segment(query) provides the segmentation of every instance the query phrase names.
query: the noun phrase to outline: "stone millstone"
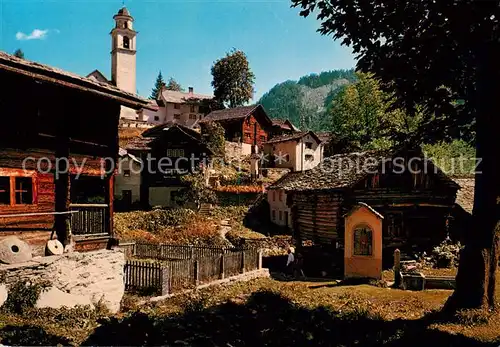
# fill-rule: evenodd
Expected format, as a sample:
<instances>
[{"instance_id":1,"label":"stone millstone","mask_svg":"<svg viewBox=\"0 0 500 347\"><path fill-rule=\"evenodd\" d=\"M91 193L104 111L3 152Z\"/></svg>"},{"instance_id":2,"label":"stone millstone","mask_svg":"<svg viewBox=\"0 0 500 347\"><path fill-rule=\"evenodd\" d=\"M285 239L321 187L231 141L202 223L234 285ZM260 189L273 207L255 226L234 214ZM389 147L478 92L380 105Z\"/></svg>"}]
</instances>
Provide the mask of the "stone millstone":
<instances>
[{"instance_id":1,"label":"stone millstone","mask_svg":"<svg viewBox=\"0 0 500 347\"><path fill-rule=\"evenodd\" d=\"M46 249L46 253L49 255L62 255L64 250L64 247L60 241L56 240L50 240L47 242Z\"/></svg>"},{"instance_id":2,"label":"stone millstone","mask_svg":"<svg viewBox=\"0 0 500 347\"><path fill-rule=\"evenodd\" d=\"M14 236L3 239L0 243L0 261L7 264L13 264L20 263L28 261L32 259L32 252L30 246L25 242Z\"/></svg>"}]
</instances>

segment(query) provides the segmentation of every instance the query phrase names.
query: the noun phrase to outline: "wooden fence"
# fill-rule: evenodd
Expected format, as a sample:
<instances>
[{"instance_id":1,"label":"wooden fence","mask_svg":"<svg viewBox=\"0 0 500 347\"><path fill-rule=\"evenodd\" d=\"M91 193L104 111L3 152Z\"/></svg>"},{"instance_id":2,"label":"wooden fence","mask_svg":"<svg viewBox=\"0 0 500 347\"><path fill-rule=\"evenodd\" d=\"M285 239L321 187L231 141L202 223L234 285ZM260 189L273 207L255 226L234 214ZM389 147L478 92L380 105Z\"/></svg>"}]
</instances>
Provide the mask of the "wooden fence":
<instances>
[{"instance_id":1,"label":"wooden fence","mask_svg":"<svg viewBox=\"0 0 500 347\"><path fill-rule=\"evenodd\" d=\"M199 285L206 284L222 279L250 271L256 270L262 268L262 253L254 248L247 250L235 251L216 256L204 257L189 259L169 260L149 262L142 260L127 260L125 267L125 285L127 291L154 293L158 295L166 295L194 288Z\"/></svg>"},{"instance_id":2,"label":"wooden fence","mask_svg":"<svg viewBox=\"0 0 500 347\"><path fill-rule=\"evenodd\" d=\"M236 252L243 250L242 248L234 248L212 247L201 246L183 245L157 244L142 243L125 243L118 246L123 249L127 257L141 258L163 260L175 260L198 259L208 257L215 257Z\"/></svg>"}]
</instances>

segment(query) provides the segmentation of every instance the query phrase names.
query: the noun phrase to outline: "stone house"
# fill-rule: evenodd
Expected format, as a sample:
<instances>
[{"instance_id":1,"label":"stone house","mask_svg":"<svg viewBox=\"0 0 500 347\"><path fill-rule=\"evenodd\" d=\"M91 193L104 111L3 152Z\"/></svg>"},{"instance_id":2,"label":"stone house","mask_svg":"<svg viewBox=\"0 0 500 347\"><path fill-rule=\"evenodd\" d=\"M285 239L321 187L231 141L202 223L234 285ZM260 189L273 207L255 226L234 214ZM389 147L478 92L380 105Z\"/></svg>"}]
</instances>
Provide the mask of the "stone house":
<instances>
[{"instance_id":1,"label":"stone house","mask_svg":"<svg viewBox=\"0 0 500 347\"><path fill-rule=\"evenodd\" d=\"M323 146L321 140L317 137L315 133L311 131L299 132L274 137L263 144L263 151L267 159L263 166L269 167L290 169L292 171L302 171L311 169L320 163L323 157Z\"/></svg>"}]
</instances>

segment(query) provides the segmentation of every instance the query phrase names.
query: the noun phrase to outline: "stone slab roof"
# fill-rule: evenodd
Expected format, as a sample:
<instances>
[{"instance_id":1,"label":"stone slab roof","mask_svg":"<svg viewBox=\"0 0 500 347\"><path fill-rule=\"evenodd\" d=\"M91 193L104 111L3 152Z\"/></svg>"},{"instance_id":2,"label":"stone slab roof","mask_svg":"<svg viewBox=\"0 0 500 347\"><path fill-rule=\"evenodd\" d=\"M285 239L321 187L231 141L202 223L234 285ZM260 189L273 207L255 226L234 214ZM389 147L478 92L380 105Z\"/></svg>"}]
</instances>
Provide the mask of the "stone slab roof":
<instances>
[{"instance_id":1,"label":"stone slab roof","mask_svg":"<svg viewBox=\"0 0 500 347\"><path fill-rule=\"evenodd\" d=\"M57 85L63 86L67 88L76 89L105 97L116 101L125 106L137 109L144 108L148 108L148 101L138 95L126 92L111 84L84 77L53 67L24 59L21 59L9 54L0 51L0 70L8 71L14 73L25 75L34 79Z\"/></svg>"},{"instance_id":2,"label":"stone slab roof","mask_svg":"<svg viewBox=\"0 0 500 347\"><path fill-rule=\"evenodd\" d=\"M338 154L330 157L324 158L322 162L311 170L305 171L299 174L294 174L287 178L285 177L271 186L276 189L283 189L287 191L308 191L341 189L351 187L369 174L377 171L382 163L386 160L394 157L398 151L368 151L364 152L357 152L342 154ZM452 186L457 188L460 187L437 167L437 178ZM433 170L431 166L429 170ZM432 166L433 164L429 161Z\"/></svg>"},{"instance_id":3,"label":"stone slab roof","mask_svg":"<svg viewBox=\"0 0 500 347\"><path fill-rule=\"evenodd\" d=\"M467 212L471 214L473 209L474 199L474 194L475 182L474 178L454 178L453 180L461 187L457 192L456 203L460 206Z\"/></svg>"}]
</instances>

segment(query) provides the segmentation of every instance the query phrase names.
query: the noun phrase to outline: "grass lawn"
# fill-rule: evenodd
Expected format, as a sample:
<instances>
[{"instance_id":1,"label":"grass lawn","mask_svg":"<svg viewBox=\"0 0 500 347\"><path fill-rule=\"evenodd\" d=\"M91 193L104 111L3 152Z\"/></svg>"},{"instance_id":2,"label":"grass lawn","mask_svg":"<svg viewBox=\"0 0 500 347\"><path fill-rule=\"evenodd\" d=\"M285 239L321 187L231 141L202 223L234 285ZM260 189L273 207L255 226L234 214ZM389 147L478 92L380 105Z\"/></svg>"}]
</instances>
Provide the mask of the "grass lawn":
<instances>
[{"instance_id":1,"label":"grass lawn","mask_svg":"<svg viewBox=\"0 0 500 347\"><path fill-rule=\"evenodd\" d=\"M249 282L214 287L151 304L143 304L131 297L124 299L124 312L115 316L100 315L87 310L35 310L24 317L2 314L0 336L4 345L29 344L140 345L203 346L346 346L354 345L441 346L497 346L500 342L500 316L496 314L486 315L482 313L470 312L459 314L445 321L439 319L432 311L439 310L452 291L432 290L420 292L403 291L366 285L344 286L331 282L283 282L271 279L260 279Z\"/></svg>"}]
</instances>

